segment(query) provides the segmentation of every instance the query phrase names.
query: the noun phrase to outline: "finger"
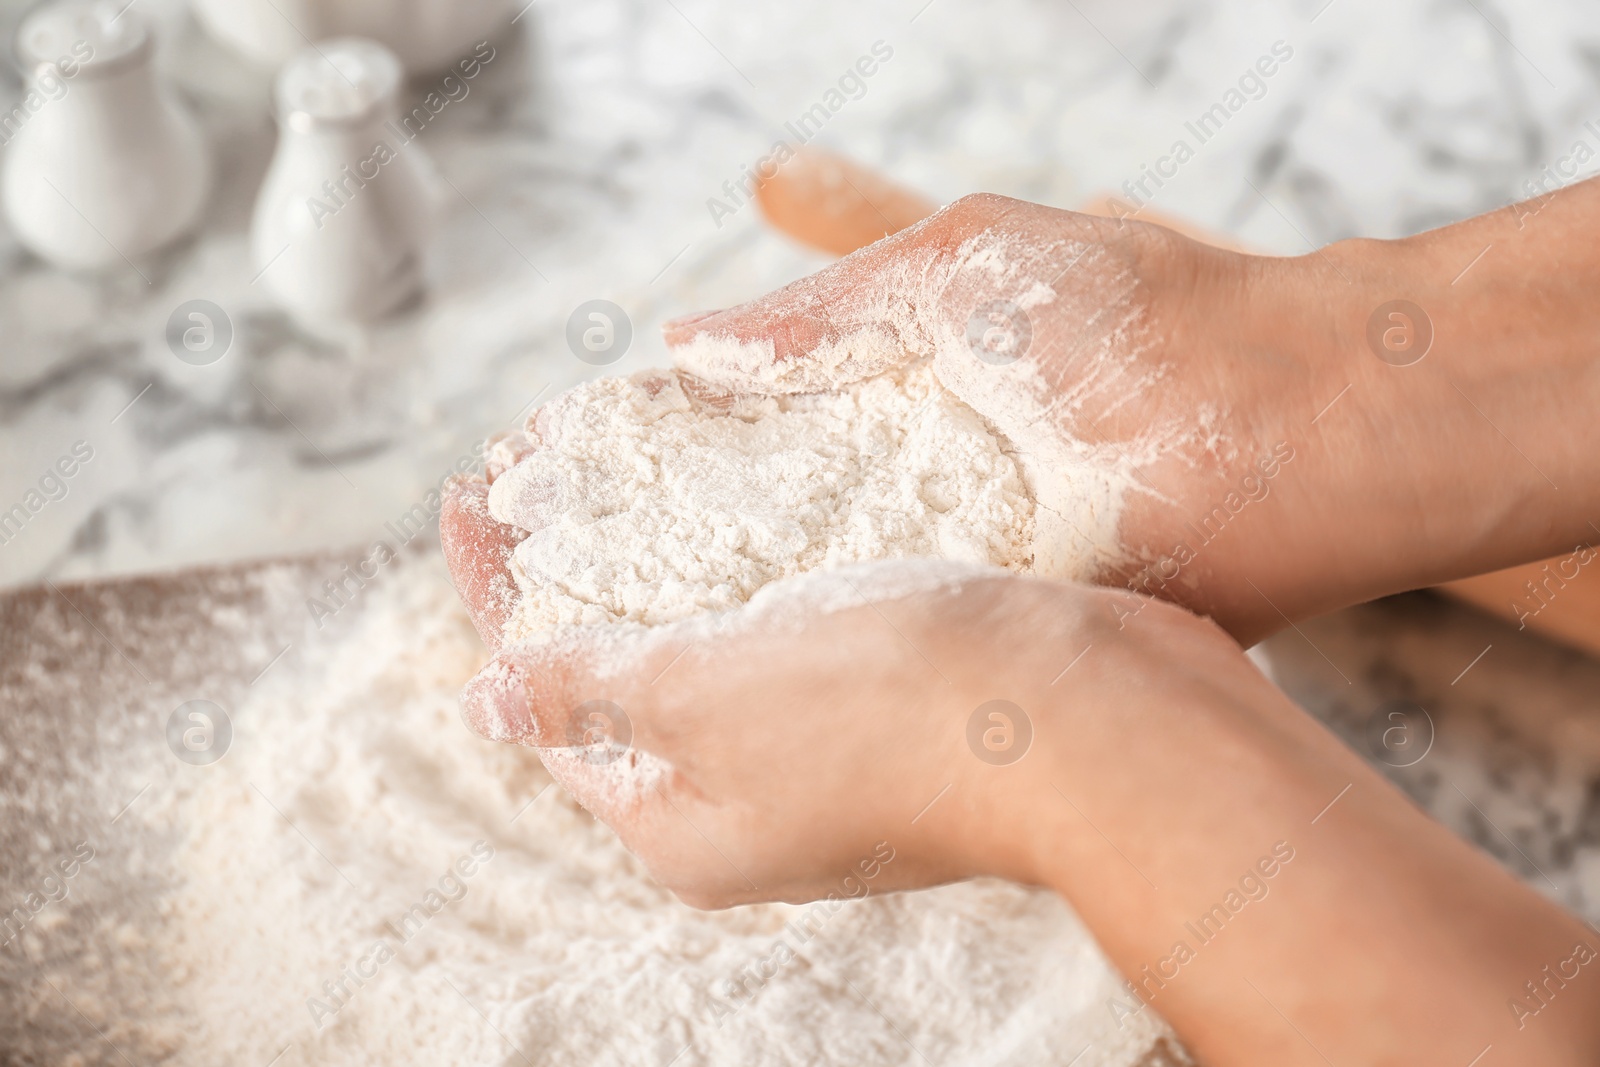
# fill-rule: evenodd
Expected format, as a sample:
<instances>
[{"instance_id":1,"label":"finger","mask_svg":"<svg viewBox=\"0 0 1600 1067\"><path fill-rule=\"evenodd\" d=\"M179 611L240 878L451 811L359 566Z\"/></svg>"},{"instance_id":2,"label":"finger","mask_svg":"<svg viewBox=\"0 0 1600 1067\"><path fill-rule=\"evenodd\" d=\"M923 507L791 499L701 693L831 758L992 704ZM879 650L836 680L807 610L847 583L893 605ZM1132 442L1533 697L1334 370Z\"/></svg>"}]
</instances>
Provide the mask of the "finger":
<instances>
[{"instance_id":1,"label":"finger","mask_svg":"<svg viewBox=\"0 0 1600 1067\"><path fill-rule=\"evenodd\" d=\"M845 255L914 224L937 210L937 204L843 157L811 148L802 148L770 176L759 176L756 199L771 225L797 240L834 255Z\"/></svg>"},{"instance_id":2,"label":"finger","mask_svg":"<svg viewBox=\"0 0 1600 1067\"><path fill-rule=\"evenodd\" d=\"M726 309L713 309L688 314L663 321L663 334L669 337L676 336L688 336L686 332L689 327L710 317L719 314Z\"/></svg>"},{"instance_id":3,"label":"finger","mask_svg":"<svg viewBox=\"0 0 1600 1067\"><path fill-rule=\"evenodd\" d=\"M733 409L736 399L735 394L726 389L705 381L690 374L679 374L679 382L690 401L698 410L707 411L713 414L726 414Z\"/></svg>"},{"instance_id":4,"label":"finger","mask_svg":"<svg viewBox=\"0 0 1600 1067\"><path fill-rule=\"evenodd\" d=\"M527 534L539 531L556 520L562 510L558 469L561 465L559 447L570 425L582 423L587 413L582 398L569 389L536 409L521 430L497 436L491 443L488 462L489 504L493 516Z\"/></svg>"},{"instance_id":5,"label":"finger","mask_svg":"<svg viewBox=\"0 0 1600 1067\"><path fill-rule=\"evenodd\" d=\"M740 393L780 394L829 390L883 372L932 351L939 295L961 242L959 230L941 213L857 252L828 267L745 305L666 323L662 332L679 368L720 389Z\"/></svg>"},{"instance_id":6,"label":"finger","mask_svg":"<svg viewBox=\"0 0 1600 1067\"><path fill-rule=\"evenodd\" d=\"M485 449L485 478L491 486L499 476L541 447L539 442L524 431L515 430L497 434L490 438Z\"/></svg>"},{"instance_id":7,"label":"finger","mask_svg":"<svg viewBox=\"0 0 1600 1067\"><path fill-rule=\"evenodd\" d=\"M517 602L518 590L508 567L516 546L528 535L524 530L496 521L488 509L489 486L484 481L457 479L447 484L440 516L441 547L454 584L483 640L492 650L499 647L506 622Z\"/></svg>"},{"instance_id":8,"label":"finger","mask_svg":"<svg viewBox=\"0 0 1600 1067\"><path fill-rule=\"evenodd\" d=\"M633 656L646 663L656 640L631 637L619 641L597 629L576 631L543 644L521 644L503 648L462 690L460 711L467 726L487 740L535 747L548 770L587 809L608 821L658 787L685 788L670 763L654 753L660 739L649 729L655 706L629 680L635 671L601 675L594 668L602 657L612 666Z\"/></svg>"},{"instance_id":9,"label":"finger","mask_svg":"<svg viewBox=\"0 0 1600 1067\"><path fill-rule=\"evenodd\" d=\"M760 891L697 829L718 816L675 758L658 748L666 739L648 730L655 704L630 681L640 665L658 672L659 641L635 637L615 644L599 628L575 632L540 646L519 645L503 649L462 692L462 715L468 726L488 739L533 746L548 772L578 803L617 832L626 846L642 859L657 879L696 907L721 907L758 898ZM602 660L610 666L637 652L639 659L617 674L597 675L593 666Z\"/></svg>"},{"instance_id":10,"label":"finger","mask_svg":"<svg viewBox=\"0 0 1600 1067\"><path fill-rule=\"evenodd\" d=\"M521 646L500 649L491 661L468 682L461 693L461 711L464 722L471 730L487 740L540 747L564 744L564 724L553 717L553 708L564 707L567 693L572 689L570 677L561 669L558 657L544 657Z\"/></svg>"},{"instance_id":11,"label":"finger","mask_svg":"<svg viewBox=\"0 0 1600 1067\"><path fill-rule=\"evenodd\" d=\"M470 729L489 740L546 748L579 747L592 741L590 712L599 701L615 704L621 711L613 736L626 742L654 737L651 729L654 707L635 680L649 671L671 643L672 626L641 632L609 627L587 627L571 630L539 643L521 643L503 647L462 692L462 717Z\"/></svg>"},{"instance_id":12,"label":"finger","mask_svg":"<svg viewBox=\"0 0 1600 1067\"><path fill-rule=\"evenodd\" d=\"M564 488L563 466L559 462L542 460L539 453L535 452L499 477L488 489L487 500L492 516L519 531L518 543L530 535L556 523L571 504L571 493Z\"/></svg>"}]
</instances>

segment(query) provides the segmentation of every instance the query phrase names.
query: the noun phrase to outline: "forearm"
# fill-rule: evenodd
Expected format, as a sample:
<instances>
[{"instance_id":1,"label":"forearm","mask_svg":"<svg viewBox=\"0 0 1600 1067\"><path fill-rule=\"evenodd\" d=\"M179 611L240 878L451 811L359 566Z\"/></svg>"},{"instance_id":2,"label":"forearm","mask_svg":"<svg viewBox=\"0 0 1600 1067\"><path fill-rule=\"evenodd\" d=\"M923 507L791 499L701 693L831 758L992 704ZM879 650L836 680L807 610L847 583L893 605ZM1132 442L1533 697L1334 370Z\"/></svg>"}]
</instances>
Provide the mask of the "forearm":
<instances>
[{"instance_id":1,"label":"forearm","mask_svg":"<svg viewBox=\"0 0 1600 1067\"><path fill-rule=\"evenodd\" d=\"M1600 181L1564 189L1543 204L1522 204L1387 246L1367 261L1375 296L1386 290L1420 304L1433 322L1433 349L1415 365L1394 368L1371 356L1364 337L1343 337L1342 346L1364 362L1360 386L1372 393L1374 409L1396 424L1411 416L1424 429L1411 456L1390 456L1413 468L1409 479L1423 492L1422 530L1436 556L1431 566L1421 557L1414 561L1424 581L1459 576L1542 557L1600 536L1590 524L1600 520L1600 243Z\"/></svg>"},{"instance_id":2,"label":"forearm","mask_svg":"<svg viewBox=\"0 0 1600 1067\"><path fill-rule=\"evenodd\" d=\"M1057 816L1039 830L1045 879L1075 906L1134 989L1108 1011L1119 1019L1148 1005L1162 1014L1203 1062L1221 1065L1358 1063L1466 1065L1492 1044L1495 1063L1558 1066L1594 1062L1600 1055L1600 958L1570 963L1580 942L1600 952L1600 938L1422 814L1264 681L1183 706L1123 705L1113 717L1103 709L1061 709L1073 746L1054 755L1053 780L1061 795L1039 798ZM1566 974L1535 1000L1524 987L1564 968Z\"/></svg>"},{"instance_id":3,"label":"forearm","mask_svg":"<svg viewBox=\"0 0 1600 1067\"><path fill-rule=\"evenodd\" d=\"M1248 303L1238 313L1253 316L1251 340L1270 351L1308 353L1305 393L1287 398L1269 433L1293 445L1297 460L1281 479L1280 503L1265 507L1235 545L1236 569L1251 578L1190 606L1214 615L1247 641L1294 619L1382 595L1530 561L1600 541L1600 255L1600 180L1562 190L1544 201L1517 205L1402 241L1345 241L1298 260L1252 260Z\"/></svg>"}]
</instances>

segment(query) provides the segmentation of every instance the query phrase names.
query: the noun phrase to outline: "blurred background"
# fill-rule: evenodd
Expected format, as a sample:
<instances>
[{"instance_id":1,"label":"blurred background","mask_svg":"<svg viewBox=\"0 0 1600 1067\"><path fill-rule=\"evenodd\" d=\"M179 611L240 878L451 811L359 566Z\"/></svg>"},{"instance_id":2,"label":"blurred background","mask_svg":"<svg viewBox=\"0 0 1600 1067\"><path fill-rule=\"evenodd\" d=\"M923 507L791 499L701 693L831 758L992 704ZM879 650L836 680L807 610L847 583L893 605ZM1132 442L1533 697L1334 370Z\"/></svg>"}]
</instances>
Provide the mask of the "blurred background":
<instances>
[{"instance_id":1,"label":"blurred background","mask_svg":"<svg viewBox=\"0 0 1600 1067\"><path fill-rule=\"evenodd\" d=\"M0 508L11 508L79 440L95 455L0 548L0 584L73 579L372 543L489 433L580 378L665 362L657 326L667 316L739 302L818 267L826 260L777 233L726 191L866 56L889 54L811 134L812 144L845 154L941 202L981 189L1071 207L1138 181L1182 137L1198 148L1148 204L1260 249L1292 255L1349 235L1399 236L1508 203L1575 141L1600 114L1600 28L1582 4L1450 0L1400 5L1354 0L1259 3L960 2L945 0L759 7L688 0L479 1L390 4L272 0L116 0L155 35L154 76L197 121L214 176L196 225L165 248L84 274L61 270L28 253L8 224L0 236ZM416 137L434 172L434 227L420 243L424 292L396 313L333 336L303 327L281 302L251 251L251 216L279 137L272 83L282 58L328 26L358 25L361 12L394 7L392 43L433 64L395 89L401 112L444 90L452 53L466 56L484 39L493 55ZM632 341L619 363L598 368L573 357L564 330L576 306L609 299L631 319ZM165 332L176 310L197 299L221 309L233 334L224 354L198 366L176 357ZM1277 45L1292 54L1203 145L1185 129ZM24 72L10 48L0 69L0 110L24 103ZM0 38L10 42L32 4L5 3ZM440 12L447 30L401 37ZM230 32L255 41L250 54L218 37Z\"/></svg>"}]
</instances>

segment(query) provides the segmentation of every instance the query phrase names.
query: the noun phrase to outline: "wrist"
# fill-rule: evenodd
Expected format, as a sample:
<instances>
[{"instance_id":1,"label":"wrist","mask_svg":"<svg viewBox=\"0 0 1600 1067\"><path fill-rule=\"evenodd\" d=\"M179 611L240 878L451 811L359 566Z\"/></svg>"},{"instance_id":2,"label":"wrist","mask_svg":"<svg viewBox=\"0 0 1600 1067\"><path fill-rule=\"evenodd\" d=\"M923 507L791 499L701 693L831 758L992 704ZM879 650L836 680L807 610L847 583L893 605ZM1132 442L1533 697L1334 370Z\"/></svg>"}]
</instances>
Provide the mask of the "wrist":
<instances>
[{"instance_id":1,"label":"wrist","mask_svg":"<svg viewBox=\"0 0 1600 1067\"><path fill-rule=\"evenodd\" d=\"M1554 203L1532 218L1522 206L1400 241L1350 240L1294 260L1265 261L1292 309L1276 317L1276 344L1282 351L1313 350L1307 373L1320 399L1285 421L1305 460L1297 472L1311 484L1302 502L1316 523L1301 528L1310 541L1295 545L1301 576L1282 575L1290 617L1548 556L1599 536L1586 523L1600 508L1600 447L1580 429L1588 423L1587 404L1600 394L1600 370L1592 339L1600 335L1600 308L1590 295L1600 286L1600 255L1572 236L1591 215L1600 223L1600 197L1574 188L1565 207ZM1308 559L1316 559L1318 576L1304 577Z\"/></svg>"},{"instance_id":2,"label":"wrist","mask_svg":"<svg viewBox=\"0 0 1600 1067\"><path fill-rule=\"evenodd\" d=\"M1345 322L1363 327L1360 337L1343 340L1361 366L1353 378L1370 398L1371 412L1396 430L1410 423L1414 432L1390 434L1409 447L1389 457L1388 472L1401 465L1416 497L1410 528L1424 532L1435 561L1428 581L1456 577L1542 557L1595 535L1586 522L1600 503L1600 443L1585 431L1600 384L1595 338L1600 336L1600 253L1582 235L1600 226L1600 183L1586 183L1532 216L1528 205L1518 205L1458 224L1394 242L1360 242L1355 259L1358 298ZM1432 334L1428 349L1393 356L1369 317L1396 300L1408 300L1422 310L1418 326Z\"/></svg>"}]
</instances>

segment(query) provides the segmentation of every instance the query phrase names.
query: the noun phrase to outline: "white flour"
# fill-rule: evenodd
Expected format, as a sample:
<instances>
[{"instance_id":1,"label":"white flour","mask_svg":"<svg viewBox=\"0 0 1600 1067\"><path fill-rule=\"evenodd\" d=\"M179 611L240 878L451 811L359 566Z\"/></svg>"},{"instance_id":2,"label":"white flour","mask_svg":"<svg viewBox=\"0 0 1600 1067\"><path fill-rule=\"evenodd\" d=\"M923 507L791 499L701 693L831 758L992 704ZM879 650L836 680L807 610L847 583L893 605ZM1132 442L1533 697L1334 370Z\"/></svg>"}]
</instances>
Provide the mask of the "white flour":
<instances>
[{"instance_id":1,"label":"white flour","mask_svg":"<svg viewBox=\"0 0 1600 1067\"><path fill-rule=\"evenodd\" d=\"M536 421L544 445L495 481L489 497L494 517L532 532L516 551L516 573L523 597L506 630L512 640L571 626L630 621L653 626L739 606L766 584L805 572L874 559L929 557L1030 571L1033 551L1034 506L1015 463L979 415L939 384L927 363L916 363L826 394L710 401L694 397L675 372L652 372L588 382L551 404Z\"/></svg>"},{"instance_id":2,"label":"white flour","mask_svg":"<svg viewBox=\"0 0 1600 1067\"><path fill-rule=\"evenodd\" d=\"M235 739L226 759L157 789L129 817L181 830L181 888L162 907L172 918L160 952L185 1018L157 1023L135 1004L101 1018L121 1047L169 1049L171 1065L249 1064L328 1065L385 1063L536 1064L546 1067L813 1065L1133 1065L1171 1039L1152 1011L1117 1026L1108 1004L1122 985L1070 910L1054 895L989 881L821 906L759 905L701 914L675 902L613 838L552 783L531 749L479 741L460 726L455 695L483 653L436 561L398 563L363 606L354 629L298 671L268 675L234 711Z\"/></svg>"},{"instance_id":3,"label":"white flour","mask_svg":"<svg viewBox=\"0 0 1600 1067\"><path fill-rule=\"evenodd\" d=\"M1145 395L1158 385L1164 371L1145 360L1146 330L1138 283L1127 262L1102 245L1065 237L1016 236L999 227L973 235L951 256L938 241L906 248L892 261L875 264L876 278L865 284L849 274L822 273L798 280L766 298L766 313L797 321L824 319L835 325L834 335L807 351L804 359L776 360L771 338L747 341L702 331L672 352L679 368L730 390L781 396L844 388L919 360L931 365L937 384L978 413L1014 459L1036 509L1030 562L1036 574L1089 582L1129 559L1117 529L1127 495L1149 490L1138 469L1194 446L1201 433L1174 416L1144 428L1132 440L1108 441L1096 427L1096 419ZM1006 306L1015 361L980 358L975 349L979 307ZM1191 421L1205 426L1213 416L1207 408ZM904 233L937 223L938 214Z\"/></svg>"},{"instance_id":4,"label":"white flour","mask_svg":"<svg viewBox=\"0 0 1600 1067\"><path fill-rule=\"evenodd\" d=\"M1063 412L1099 391L1143 388L1132 367L1137 314L1123 298L1084 315L1105 343L1074 388L1051 391L1026 359L1005 367L982 361L928 309L940 306L925 276L884 288L855 328L796 363L775 365L771 346L703 336L677 353L682 368L738 390L737 397L713 395L700 378L667 371L590 381L551 403L530 422L534 451L506 445L495 450L489 508L496 519L528 531L511 564L519 599L505 629L507 640L574 640L573 627L603 627L583 637L605 665L608 647L655 640L662 625L768 624L801 600L818 608L896 595L999 568L1087 579L1118 558L1117 521L1137 448L1084 446L1065 431ZM665 900L639 901L626 951L615 942L586 944L577 967L596 967L622 989L651 988L663 969L681 976L666 990L574 1001L632 1062L780 1063L1132 1064L1166 1042L1152 1012L1119 1027L1111 1005L1120 985L1064 906L1050 894L992 883L972 884L850 903L814 938L801 940L784 918L819 912L770 905L692 918ZM589 769L574 751L541 752L559 781L580 775L598 811L635 796L662 768L657 761ZM963 249L959 267L1029 310L1057 297L998 247ZM831 300L800 285L794 295L825 313ZM869 569L856 584L853 564L899 560Z\"/></svg>"}]
</instances>

